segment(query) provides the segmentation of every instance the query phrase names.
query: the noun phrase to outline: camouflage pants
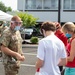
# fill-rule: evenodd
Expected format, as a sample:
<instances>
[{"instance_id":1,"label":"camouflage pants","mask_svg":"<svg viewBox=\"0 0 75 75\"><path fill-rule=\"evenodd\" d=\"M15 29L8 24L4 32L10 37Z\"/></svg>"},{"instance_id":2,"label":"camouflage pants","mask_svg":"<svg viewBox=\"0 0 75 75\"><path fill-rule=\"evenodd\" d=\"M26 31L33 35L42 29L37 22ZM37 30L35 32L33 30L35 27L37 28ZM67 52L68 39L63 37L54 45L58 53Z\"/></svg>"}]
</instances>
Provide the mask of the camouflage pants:
<instances>
[{"instance_id":1,"label":"camouflage pants","mask_svg":"<svg viewBox=\"0 0 75 75\"><path fill-rule=\"evenodd\" d=\"M17 68L10 64L11 65L7 64L5 66L4 64L5 75L18 75L19 68Z\"/></svg>"}]
</instances>

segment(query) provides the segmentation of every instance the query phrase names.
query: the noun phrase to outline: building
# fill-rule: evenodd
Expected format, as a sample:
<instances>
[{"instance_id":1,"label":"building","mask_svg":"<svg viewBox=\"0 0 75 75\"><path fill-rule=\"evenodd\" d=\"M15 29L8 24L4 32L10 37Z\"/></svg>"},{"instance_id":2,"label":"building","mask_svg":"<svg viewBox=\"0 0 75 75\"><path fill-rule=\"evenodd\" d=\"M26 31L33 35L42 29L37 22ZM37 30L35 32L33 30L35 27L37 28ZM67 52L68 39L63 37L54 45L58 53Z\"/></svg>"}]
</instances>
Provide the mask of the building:
<instances>
[{"instance_id":1,"label":"building","mask_svg":"<svg viewBox=\"0 0 75 75\"><path fill-rule=\"evenodd\" d=\"M34 16L39 18L38 22L51 21L58 21L58 6L59 0L18 0L18 10L21 11L26 12L26 11L30 14L34 15ZM60 15L60 19L61 23L68 22L68 21L75 22L75 0L60 0L61 2Z\"/></svg>"}]
</instances>

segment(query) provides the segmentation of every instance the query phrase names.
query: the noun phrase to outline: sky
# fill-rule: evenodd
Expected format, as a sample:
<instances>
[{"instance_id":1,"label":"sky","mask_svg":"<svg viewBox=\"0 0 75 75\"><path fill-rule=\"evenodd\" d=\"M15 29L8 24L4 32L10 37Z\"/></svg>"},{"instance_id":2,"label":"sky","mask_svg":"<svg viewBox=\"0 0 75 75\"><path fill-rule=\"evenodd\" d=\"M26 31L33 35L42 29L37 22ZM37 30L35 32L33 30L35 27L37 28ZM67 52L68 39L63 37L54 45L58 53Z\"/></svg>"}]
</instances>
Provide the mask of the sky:
<instances>
[{"instance_id":1,"label":"sky","mask_svg":"<svg viewBox=\"0 0 75 75\"><path fill-rule=\"evenodd\" d=\"M0 0L1 1L3 2L6 7L11 7L13 11L14 10L17 10L17 0Z\"/></svg>"}]
</instances>

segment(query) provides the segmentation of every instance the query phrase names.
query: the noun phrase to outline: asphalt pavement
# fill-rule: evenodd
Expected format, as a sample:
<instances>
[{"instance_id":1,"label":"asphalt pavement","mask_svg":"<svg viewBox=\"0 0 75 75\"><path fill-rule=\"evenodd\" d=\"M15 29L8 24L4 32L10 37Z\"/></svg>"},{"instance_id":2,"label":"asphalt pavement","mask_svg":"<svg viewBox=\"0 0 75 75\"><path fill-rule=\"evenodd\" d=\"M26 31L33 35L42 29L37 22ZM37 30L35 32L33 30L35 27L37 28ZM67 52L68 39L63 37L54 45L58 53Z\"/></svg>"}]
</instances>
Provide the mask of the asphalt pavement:
<instances>
[{"instance_id":1,"label":"asphalt pavement","mask_svg":"<svg viewBox=\"0 0 75 75\"><path fill-rule=\"evenodd\" d=\"M21 66L19 75L35 75L36 69L35 68L35 64L37 57L36 59L37 47L39 45L34 44L36 45L25 44L24 46L23 44L23 52L25 56L25 61L21 63Z\"/></svg>"}]
</instances>

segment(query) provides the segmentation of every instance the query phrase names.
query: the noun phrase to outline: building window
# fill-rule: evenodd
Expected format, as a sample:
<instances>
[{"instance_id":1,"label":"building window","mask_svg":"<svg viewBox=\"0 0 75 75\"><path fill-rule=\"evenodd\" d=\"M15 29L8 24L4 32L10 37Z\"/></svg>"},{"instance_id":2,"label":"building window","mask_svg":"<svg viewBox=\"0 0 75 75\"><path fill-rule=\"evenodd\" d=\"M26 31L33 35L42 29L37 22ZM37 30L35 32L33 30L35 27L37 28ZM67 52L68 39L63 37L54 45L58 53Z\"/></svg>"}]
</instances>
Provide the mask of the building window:
<instances>
[{"instance_id":1,"label":"building window","mask_svg":"<svg viewBox=\"0 0 75 75\"><path fill-rule=\"evenodd\" d=\"M34 9L41 10L39 9L44 10L49 9L47 10L54 9L58 9L58 0L24 0L26 1L25 4L25 9L30 10L36 10Z\"/></svg>"},{"instance_id":2,"label":"building window","mask_svg":"<svg viewBox=\"0 0 75 75\"><path fill-rule=\"evenodd\" d=\"M71 3L71 9L74 9L75 11L75 0L72 0Z\"/></svg>"},{"instance_id":3,"label":"building window","mask_svg":"<svg viewBox=\"0 0 75 75\"><path fill-rule=\"evenodd\" d=\"M36 0L24 0L26 1L25 4L25 8L28 9L36 9Z\"/></svg>"},{"instance_id":4,"label":"building window","mask_svg":"<svg viewBox=\"0 0 75 75\"><path fill-rule=\"evenodd\" d=\"M43 0L43 9L50 9L50 2L52 1L48 0Z\"/></svg>"},{"instance_id":5,"label":"building window","mask_svg":"<svg viewBox=\"0 0 75 75\"><path fill-rule=\"evenodd\" d=\"M36 9L42 9L42 0L36 0Z\"/></svg>"},{"instance_id":6,"label":"building window","mask_svg":"<svg viewBox=\"0 0 75 75\"><path fill-rule=\"evenodd\" d=\"M75 10L75 0L64 0L63 5L65 10L66 9L67 11L67 9L70 10Z\"/></svg>"},{"instance_id":7,"label":"building window","mask_svg":"<svg viewBox=\"0 0 75 75\"><path fill-rule=\"evenodd\" d=\"M51 9L58 9L58 0L51 0L51 5L50 3Z\"/></svg>"}]
</instances>

